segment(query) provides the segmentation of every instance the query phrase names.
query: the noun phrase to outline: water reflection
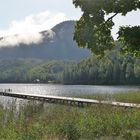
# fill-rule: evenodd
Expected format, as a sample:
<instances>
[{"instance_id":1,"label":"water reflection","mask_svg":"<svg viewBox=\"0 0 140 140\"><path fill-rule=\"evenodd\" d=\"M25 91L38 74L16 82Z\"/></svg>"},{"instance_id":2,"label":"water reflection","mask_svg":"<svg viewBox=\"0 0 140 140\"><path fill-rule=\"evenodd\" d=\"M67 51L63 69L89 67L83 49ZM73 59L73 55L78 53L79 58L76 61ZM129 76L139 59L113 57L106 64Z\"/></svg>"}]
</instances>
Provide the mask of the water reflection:
<instances>
[{"instance_id":1,"label":"water reflection","mask_svg":"<svg viewBox=\"0 0 140 140\"><path fill-rule=\"evenodd\" d=\"M0 84L0 89L12 89L13 92L20 92L34 94L54 95L63 96L76 96L85 95L100 94L108 94L123 93L135 91L140 91L139 87L137 86L101 86L83 85L63 85L45 84ZM0 103L5 104L6 104L12 101L10 97L4 97L0 96ZM24 101L21 99L17 99L17 104L19 104ZM13 99L15 99L14 97Z\"/></svg>"},{"instance_id":2,"label":"water reflection","mask_svg":"<svg viewBox=\"0 0 140 140\"><path fill-rule=\"evenodd\" d=\"M72 96L76 94L77 95L91 94L100 93L109 93L109 94L121 92L127 92L136 91L140 91L139 87L137 86L99 86L81 85L65 85L43 84L0 84L0 89L12 89L13 92L23 92L35 94L55 95L59 95L68 96L72 95Z\"/></svg>"}]
</instances>

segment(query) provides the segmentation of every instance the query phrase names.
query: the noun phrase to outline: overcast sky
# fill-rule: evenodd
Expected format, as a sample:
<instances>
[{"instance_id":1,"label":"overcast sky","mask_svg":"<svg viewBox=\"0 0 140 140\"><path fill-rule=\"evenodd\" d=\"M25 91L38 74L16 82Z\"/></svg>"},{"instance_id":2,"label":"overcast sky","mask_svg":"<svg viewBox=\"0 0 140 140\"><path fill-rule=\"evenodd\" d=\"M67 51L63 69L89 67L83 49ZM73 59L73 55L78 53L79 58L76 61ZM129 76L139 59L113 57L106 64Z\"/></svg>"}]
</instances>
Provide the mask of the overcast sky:
<instances>
[{"instance_id":1,"label":"overcast sky","mask_svg":"<svg viewBox=\"0 0 140 140\"><path fill-rule=\"evenodd\" d=\"M81 13L80 9L76 9L72 3L72 0L0 0L0 36L5 36L9 35L14 34L32 33L44 30L50 29L58 23L59 23L65 20L74 19L74 20L79 19L82 13ZM120 25L140 25L140 11L138 11L127 15L127 17L123 18L125 17L118 16L115 18L116 24L117 26L114 28L113 33L114 37L117 30Z\"/></svg>"}]
</instances>

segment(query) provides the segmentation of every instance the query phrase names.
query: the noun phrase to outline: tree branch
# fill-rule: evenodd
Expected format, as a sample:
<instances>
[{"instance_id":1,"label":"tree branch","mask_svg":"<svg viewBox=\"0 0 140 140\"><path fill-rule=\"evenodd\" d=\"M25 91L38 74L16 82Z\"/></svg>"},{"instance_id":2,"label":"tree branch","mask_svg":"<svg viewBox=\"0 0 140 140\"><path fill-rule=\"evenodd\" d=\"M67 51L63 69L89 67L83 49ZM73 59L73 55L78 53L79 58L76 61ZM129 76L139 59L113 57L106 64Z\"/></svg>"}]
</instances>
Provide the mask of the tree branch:
<instances>
[{"instance_id":1,"label":"tree branch","mask_svg":"<svg viewBox=\"0 0 140 140\"><path fill-rule=\"evenodd\" d=\"M118 13L115 13L114 15L108 18L105 22L106 23L114 18Z\"/></svg>"}]
</instances>

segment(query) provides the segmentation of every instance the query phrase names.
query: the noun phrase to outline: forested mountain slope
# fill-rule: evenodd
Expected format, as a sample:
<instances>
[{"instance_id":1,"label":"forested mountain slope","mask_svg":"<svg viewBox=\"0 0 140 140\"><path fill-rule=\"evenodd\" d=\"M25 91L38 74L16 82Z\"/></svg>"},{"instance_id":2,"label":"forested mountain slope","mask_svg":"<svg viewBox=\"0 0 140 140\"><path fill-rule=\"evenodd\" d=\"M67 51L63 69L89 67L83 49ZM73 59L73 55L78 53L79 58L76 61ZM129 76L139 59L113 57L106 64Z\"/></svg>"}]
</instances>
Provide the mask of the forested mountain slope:
<instances>
[{"instance_id":1,"label":"forested mountain slope","mask_svg":"<svg viewBox=\"0 0 140 140\"><path fill-rule=\"evenodd\" d=\"M89 51L86 49L78 48L76 44L73 40L74 24L76 23L73 21L66 21L57 25L50 30L51 31L48 30L40 32L41 37L42 35L43 40L40 42L36 44L32 43L31 44L19 43L18 45L12 46L5 46L6 47L0 46L0 58L4 59L5 58L15 59L20 58L35 58L51 60L79 60L88 56L89 55ZM9 40L12 41L13 37L8 37L8 39L5 37L4 37L0 39L0 44L5 43L4 45L8 42L5 41ZM15 35L13 39L17 38L21 39L19 35Z\"/></svg>"},{"instance_id":2,"label":"forested mountain slope","mask_svg":"<svg viewBox=\"0 0 140 140\"><path fill-rule=\"evenodd\" d=\"M102 85L107 84L105 85L110 85L114 84L119 85L125 84L125 85L129 84L138 85L140 84L140 59L130 56L131 55L125 56L121 55L119 51L117 50L111 50L113 51L108 51L103 58L99 59L96 55L92 54L88 58L84 59L79 62L71 61L61 61L55 60L51 61L32 59L16 59L8 60L0 60L0 82L25 82L34 83L38 79L40 83L46 83L50 82L66 84L88 84L95 85L99 84Z\"/></svg>"}]
</instances>

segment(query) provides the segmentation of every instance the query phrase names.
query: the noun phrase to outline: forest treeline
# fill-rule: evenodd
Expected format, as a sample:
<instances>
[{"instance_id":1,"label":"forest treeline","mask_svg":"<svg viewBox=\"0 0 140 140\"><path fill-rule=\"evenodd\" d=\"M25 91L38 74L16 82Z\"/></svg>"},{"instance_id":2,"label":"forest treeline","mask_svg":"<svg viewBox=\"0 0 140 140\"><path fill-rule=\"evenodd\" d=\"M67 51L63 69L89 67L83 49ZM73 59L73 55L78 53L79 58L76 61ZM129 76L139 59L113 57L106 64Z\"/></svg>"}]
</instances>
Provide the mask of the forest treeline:
<instances>
[{"instance_id":1,"label":"forest treeline","mask_svg":"<svg viewBox=\"0 0 140 140\"><path fill-rule=\"evenodd\" d=\"M67 61L55 61L57 60L51 61L35 59L26 59L4 60L0 60L0 82L3 83L37 83L35 82L45 83L52 82L50 83L72 84L140 84L140 59L135 57L133 57L130 55L125 56L120 54L120 52L116 49L117 50L108 51L106 52L104 57L99 59L96 55L92 54L87 58L80 61L81 62Z\"/></svg>"},{"instance_id":2,"label":"forest treeline","mask_svg":"<svg viewBox=\"0 0 140 140\"><path fill-rule=\"evenodd\" d=\"M115 50L111 50L113 51L107 51L104 57L100 59L98 59L96 55L92 54L91 56L86 59L83 60L79 63L73 67L66 67L62 75L63 81L63 83L81 84L110 84L108 85L115 84L117 85L122 84L140 84L140 59L129 55L125 56L121 55L119 51Z\"/></svg>"}]
</instances>

